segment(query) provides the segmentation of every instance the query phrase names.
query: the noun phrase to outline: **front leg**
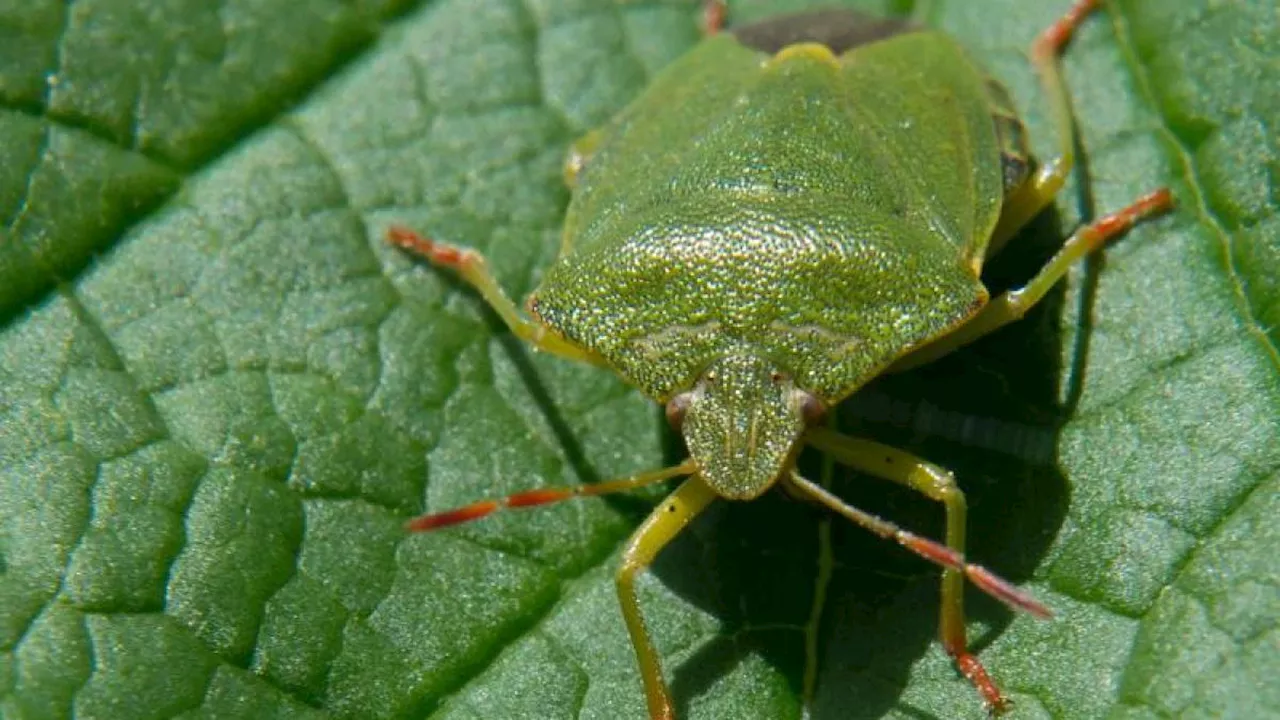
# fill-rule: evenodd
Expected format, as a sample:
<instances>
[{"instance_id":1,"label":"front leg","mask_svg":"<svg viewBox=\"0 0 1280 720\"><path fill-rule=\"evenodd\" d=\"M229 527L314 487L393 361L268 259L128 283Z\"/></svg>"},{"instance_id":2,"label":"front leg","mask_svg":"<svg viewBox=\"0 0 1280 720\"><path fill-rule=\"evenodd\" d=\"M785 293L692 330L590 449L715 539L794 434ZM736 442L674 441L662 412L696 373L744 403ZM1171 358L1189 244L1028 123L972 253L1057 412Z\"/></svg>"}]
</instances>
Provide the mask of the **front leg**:
<instances>
[{"instance_id":1,"label":"front leg","mask_svg":"<svg viewBox=\"0 0 1280 720\"><path fill-rule=\"evenodd\" d=\"M702 511L718 496L699 477L695 476L686 481L654 510L629 540L616 576L616 585L622 612L636 655L644 687L648 710L652 720L675 720L674 708L662 673L660 661L644 622L635 588L635 580L638 573L651 565L657 554Z\"/></svg>"}]
</instances>

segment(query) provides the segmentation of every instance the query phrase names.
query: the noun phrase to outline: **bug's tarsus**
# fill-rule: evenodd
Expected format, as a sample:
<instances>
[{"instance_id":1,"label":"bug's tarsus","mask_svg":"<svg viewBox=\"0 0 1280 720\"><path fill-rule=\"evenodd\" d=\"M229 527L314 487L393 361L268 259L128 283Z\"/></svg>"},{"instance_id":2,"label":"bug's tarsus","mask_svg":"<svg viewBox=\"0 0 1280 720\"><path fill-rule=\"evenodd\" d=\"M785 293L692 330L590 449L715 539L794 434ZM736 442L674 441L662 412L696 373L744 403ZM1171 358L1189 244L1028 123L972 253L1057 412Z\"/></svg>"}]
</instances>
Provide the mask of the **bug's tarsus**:
<instances>
[{"instance_id":1,"label":"bug's tarsus","mask_svg":"<svg viewBox=\"0 0 1280 720\"><path fill-rule=\"evenodd\" d=\"M983 699L986 708L990 716L997 717L1008 711L1012 704L1010 700L1002 694L978 658L962 648L955 653L948 646L947 650L960 673L978 690Z\"/></svg>"},{"instance_id":2,"label":"bug's tarsus","mask_svg":"<svg viewBox=\"0 0 1280 720\"><path fill-rule=\"evenodd\" d=\"M704 35L711 36L720 32L725 27L728 12L726 0L705 0L702 9L701 27Z\"/></svg>"},{"instance_id":3,"label":"bug's tarsus","mask_svg":"<svg viewBox=\"0 0 1280 720\"><path fill-rule=\"evenodd\" d=\"M437 266L452 270L477 291L517 337L539 349L567 359L597 365L605 364L599 356L552 333L544 326L525 317L511 300L490 272L483 256L474 250L462 248L432 240L404 227L394 226L387 230L387 239L390 244L419 256Z\"/></svg>"},{"instance_id":4,"label":"bug's tarsus","mask_svg":"<svg viewBox=\"0 0 1280 720\"><path fill-rule=\"evenodd\" d=\"M436 242L404 227L394 226L388 230L388 239L394 245L423 257L436 265L461 270L466 266L481 262L480 256L474 252L443 243Z\"/></svg>"},{"instance_id":5,"label":"bug's tarsus","mask_svg":"<svg viewBox=\"0 0 1280 720\"><path fill-rule=\"evenodd\" d=\"M1160 188L1141 197L1127 207L1109 214L1095 221L1080 232L1086 233L1095 246L1101 246L1109 240L1125 233L1142 220L1168 211L1174 207L1174 198L1169 188Z\"/></svg>"},{"instance_id":6,"label":"bug's tarsus","mask_svg":"<svg viewBox=\"0 0 1280 720\"><path fill-rule=\"evenodd\" d=\"M1099 7L1100 0L1077 0L1068 11L1040 34L1032 45L1032 56L1049 56L1061 53L1065 46L1069 42L1075 31L1085 18Z\"/></svg>"}]
</instances>

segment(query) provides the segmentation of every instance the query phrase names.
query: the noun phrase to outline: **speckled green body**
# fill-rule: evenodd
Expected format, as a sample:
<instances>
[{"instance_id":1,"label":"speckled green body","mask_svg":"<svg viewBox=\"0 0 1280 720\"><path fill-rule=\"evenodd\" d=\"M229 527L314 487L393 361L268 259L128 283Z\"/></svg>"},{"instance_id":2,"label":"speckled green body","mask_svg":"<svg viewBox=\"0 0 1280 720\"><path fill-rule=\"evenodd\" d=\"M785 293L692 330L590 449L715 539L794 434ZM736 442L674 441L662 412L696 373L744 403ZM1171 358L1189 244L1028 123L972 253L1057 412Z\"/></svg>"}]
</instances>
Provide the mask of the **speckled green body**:
<instances>
[{"instance_id":1,"label":"speckled green body","mask_svg":"<svg viewBox=\"0 0 1280 720\"><path fill-rule=\"evenodd\" d=\"M853 392L903 354L963 323L988 301L979 274L1004 196L1012 179L1003 163L997 90L952 39L940 33L914 28L838 53L819 43L782 44L780 53L761 51L730 34L713 35L661 73L629 107L584 142L559 258L529 300L528 308L545 326L596 355L651 397L666 402L683 393L695 402L683 433L705 479L724 496L745 499L764 491L789 463L805 425L798 406L801 392L831 404Z\"/></svg>"},{"instance_id":2,"label":"speckled green body","mask_svg":"<svg viewBox=\"0 0 1280 720\"><path fill-rule=\"evenodd\" d=\"M576 187L565 226L561 256L533 297L532 305L543 322L607 359L623 377L660 401L688 386L710 361L745 346L792 372L798 385L831 402L851 393L902 353L964 320L987 298L977 276L1004 192L999 146L982 75L951 38L924 30L856 48L840 56L838 67L806 54L773 58L724 34L709 39L664 71L635 102L604 129Z\"/></svg>"},{"instance_id":3,"label":"speckled green body","mask_svg":"<svg viewBox=\"0 0 1280 720\"><path fill-rule=\"evenodd\" d=\"M621 612L634 648L651 720L675 720L677 710L639 600L637 576L715 500L752 500L777 484L943 568L939 633L944 648L995 717L1011 704L968 645L963 596L968 584L1020 611L1047 619L1052 610L965 556L967 501L952 472L905 451L840 433L826 418L828 408L882 371L897 371L936 359L1023 318L1077 262L1142 221L1173 208L1173 195L1162 187L1076 230L1029 281L992 299L980 279L985 260L1056 198L1073 170L1075 126L1060 61L1064 45L1101 0L1076 0L1033 40L1029 53L1059 131L1058 152L1032 170L1024 129L1005 90L976 67L952 39L901 18L872 18L850 10L817 10L723 30L724 2L706 0L702 12L710 37L659 75L645 92L610 123L575 142L564 166L573 193L560 256L521 313L474 250L434 241L401 227L389 230L389 241L459 273L519 337L541 352L612 369L664 405L667 420L684 438L690 457L672 466L596 484L529 490L415 518L408 528L426 531L477 519L499 510L629 490L677 477L688 477L644 519L621 552L616 582ZM798 471L795 457L803 446L825 453L832 462L920 493L946 508L945 543L933 541L852 505ZM813 699L813 674L806 674L803 696Z\"/></svg>"}]
</instances>

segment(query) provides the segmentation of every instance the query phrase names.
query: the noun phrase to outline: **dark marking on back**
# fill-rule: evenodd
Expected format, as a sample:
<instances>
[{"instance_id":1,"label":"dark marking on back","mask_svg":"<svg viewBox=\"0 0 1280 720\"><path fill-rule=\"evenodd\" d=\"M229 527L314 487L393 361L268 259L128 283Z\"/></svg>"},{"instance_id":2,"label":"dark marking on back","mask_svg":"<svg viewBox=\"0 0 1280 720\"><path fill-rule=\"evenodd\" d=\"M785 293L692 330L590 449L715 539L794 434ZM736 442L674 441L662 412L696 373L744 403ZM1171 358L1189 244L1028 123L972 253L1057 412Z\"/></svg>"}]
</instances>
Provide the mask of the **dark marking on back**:
<instances>
[{"instance_id":1,"label":"dark marking on back","mask_svg":"<svg viewBox=\"0 0 1280 720\"><path fill-rule=\"evenodd\" d=\"M987 77L985 87L991 110L996 133L1001 152L1003 186L1006 197L1025 182L1031 171L1030 154L1026 129L1017 113L1012 100L1004 86L995 80Z\"/></svg>"},{"instance_id":2,"label":"dark marking on back","mask_svg":"<svg viewBox=\"0 0 1280 720\"><path fill-rule=\"evenodd\" d=\"M1006 194L1021 186L1030 173L1030 165L1025 127L1018 118L997 114L994 118L998 140L1001 147L1001 154L1003 185Z\"/></svg>"},{"instance_id":3,"label":"dark marking on back","mask_svg":"<svg viewBox=\"0 0 1280 720\"><path fill-rule=\"evenodd\" d=\"M1006 196L1019 187L1026 181L1030 173L1030 163L1027 158L1003 152L1001 156L1003 188Z\"/></svg>"},{"instance_id":4,"label":"dark marking on back","mask_svg":"<svg viewBox=\"0 0 1280 720\"><path fill-rule=\"evenodd\" d=\"M996 108L1006 114L1011 115L1015 115L1015 108L1012 99L1007 90L1002 84L993 78L987 77L985 80L985 87L989 102Z\"/></svg>"},{"instance_id":5,"label":"dark marking on back","mask_svg":"<svg viewBox=\"0 0 1280 720\"><path fill-rule=\"evenodd\" d=\"M838 56L854 48L898 35L921 30L921 26L901 18L881 18L851 10L832 9L782 16L732 29L731 33L743 45L773 55L788 46L808 41L823 44Z\"/></svg>"}]
</instances>

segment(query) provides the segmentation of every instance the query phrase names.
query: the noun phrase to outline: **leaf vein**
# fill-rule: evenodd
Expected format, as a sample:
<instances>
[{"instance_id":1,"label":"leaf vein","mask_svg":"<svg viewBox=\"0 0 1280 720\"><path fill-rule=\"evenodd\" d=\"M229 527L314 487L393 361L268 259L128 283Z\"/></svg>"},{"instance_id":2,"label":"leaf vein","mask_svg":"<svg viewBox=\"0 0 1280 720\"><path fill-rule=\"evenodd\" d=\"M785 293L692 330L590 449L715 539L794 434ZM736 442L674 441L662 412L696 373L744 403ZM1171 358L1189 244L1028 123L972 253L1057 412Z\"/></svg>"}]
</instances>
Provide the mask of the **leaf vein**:
<instances>
[{"instance_id":1,"label":"leaf vein","mask_svg":"<svg viewBox=\"0 0 1280 720\"><path fill-rule=\"evenodd\" d=\"M1181 167L1193 200L1198 223L1215 235L1221 248L1221 260L1231 280L1237 308L1249 332L1267 353L1274 367L1280 373L1280 351L1258 319L1249 301L1245 287L1247 283L1237 267L1233 250L1233 238L1222 221L1208 204L1193 155L1188 145L1172 128L1161 104L1155 101L1148 68L1141 62L1131 40L1128 29L1129 22L1121 10L1117 9L1112 11L1116 40L1143 98L1154 113L1163 120L1160 134L1168 139L1168 144L1176 149L1176 161Z\"/></svg>"}]
</instances>

